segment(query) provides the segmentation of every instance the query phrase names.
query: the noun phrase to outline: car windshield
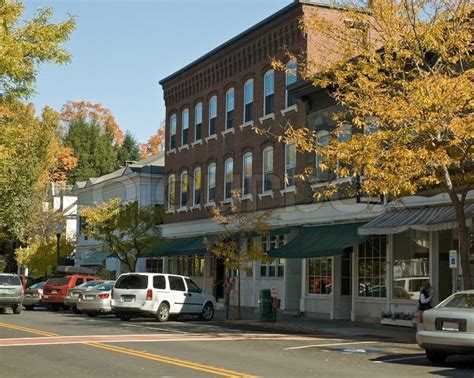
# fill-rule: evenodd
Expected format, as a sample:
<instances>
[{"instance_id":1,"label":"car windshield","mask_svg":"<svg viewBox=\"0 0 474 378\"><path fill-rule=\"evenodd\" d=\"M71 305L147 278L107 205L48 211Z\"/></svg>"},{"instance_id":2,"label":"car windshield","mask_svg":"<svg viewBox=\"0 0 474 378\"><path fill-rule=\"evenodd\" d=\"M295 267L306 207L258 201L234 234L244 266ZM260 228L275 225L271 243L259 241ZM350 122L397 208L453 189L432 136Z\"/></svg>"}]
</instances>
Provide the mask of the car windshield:
<instances>
[{"instance_id":1,"label":"car windshield","mask_svg":"<svg viewBox=\"0 0 474 378\"><path fill-rule=\"evenodd\" d=\"M21 282L18 276L8 275L4 276L0 276L0 286L8 286L12 285L16 286L21 285Z\"/></svg>"},{"instance_id":2,"label":"car windshield","mask_svg":"<svg viewBox=\"0 0 474 378\"><path fill-rule=\"evenodd\" d=\"M41 283L37 283L29 287L29 289L42 289L44 288L44 284L46 283L42 282L39 282Z\"/></svg>"},{"instance_id":3,"label":"car windshield","mask_svg":"<svg viewBox=\"0 0 474 378\"><path fill-rule=\"evenodd\" d=\"M115 286L116 288L121 289L146 289L148 286L148 276L144 275L124 275L126 276L121 276L118 280Z\"/></svg>"},{"instance_id":4,"label":"car windshield","mask_svg":"<svg viewBox=\"0 0 474 378\"><path fill-rule=\"evenodd\" d=\"M47 283L51 285L64 285L68 284L71 278L70 276L62 276L60 277L54 277L49 279Z\"/></svg>"},{"instance_id":5,"label":"car windshield","mask_svg":"<svg viewBox=\"0 0 474 378\"><path fill-rule=\"evenodd\" d=\"M97 286L90 289L89 290L106 291L110 291L114 287L114 283L112 282L113 283L108 283L97 285Z\"/></svg>"},{"instance_id":6,"label":"car windshield","mask_svg":"<svg viewBox=\"0 0 474 378\"><path fill-rule=\"evenodd\" d=\"M104 282L102 281L90 281L83 283L75 287L78 288L90 288L98 285Z\"/></svg>"},{"instance_id":7,"label":"car windshield","mask_svg":"<svg viewBox=\"0 0 474 378\"><path fill-rule=\"evenodd\" d=\"M447 299L438 306L440 308L465 308L474 309L474 293L460 293L452 296Z\"/></svg>"}]
</instances>

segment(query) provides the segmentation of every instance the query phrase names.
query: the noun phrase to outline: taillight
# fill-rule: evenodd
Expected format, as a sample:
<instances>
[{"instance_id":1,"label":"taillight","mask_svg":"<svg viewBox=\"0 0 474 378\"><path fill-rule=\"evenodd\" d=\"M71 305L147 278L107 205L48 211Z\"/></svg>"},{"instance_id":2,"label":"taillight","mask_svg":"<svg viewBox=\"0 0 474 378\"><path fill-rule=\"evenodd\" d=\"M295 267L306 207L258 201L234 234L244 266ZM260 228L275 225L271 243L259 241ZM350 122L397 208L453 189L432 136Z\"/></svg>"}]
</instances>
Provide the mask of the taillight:
<instances>
[{"instance_id":1,"label":"taillight","mask_svg":"<svg viewBox=\"0 0 474 378\"><path fill-rule=\"evenodd\" d=\"M423 311L419 311L418 322L420 324L422 324L424 321L424 313Z\"/></svg>"},{"instance_id":2,"label":"taillight","mask_svg":"<svg viewBox=\"0 0 474 378\"><path fill-rule=\"evenodd\" d=\"M99 294L98 297L100 299L105 299L109 298L109 294L107 293L103 293L105 294Z\"/></svg>"},{"instance_id":3,"label":"taillight","mask_svg":"<svg viewBox=\"0 0 474 378\"><path fill-rule=\"evenodd\" d=\"M149 290L148 288L146 296L146 300L153 300L153 292L150 288Z\"/></svg>"}]
</instances>

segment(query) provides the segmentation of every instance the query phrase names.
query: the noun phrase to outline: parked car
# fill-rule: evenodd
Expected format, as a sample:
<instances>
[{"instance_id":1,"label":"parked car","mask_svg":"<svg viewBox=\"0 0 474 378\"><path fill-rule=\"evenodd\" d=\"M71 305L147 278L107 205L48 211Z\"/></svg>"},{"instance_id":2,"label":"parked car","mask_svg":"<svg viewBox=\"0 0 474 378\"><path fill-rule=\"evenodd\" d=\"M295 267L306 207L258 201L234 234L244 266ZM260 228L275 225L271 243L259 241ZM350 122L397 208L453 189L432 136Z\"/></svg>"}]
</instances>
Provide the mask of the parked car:
<instances>
[{"instance_id":1,"label":"parked car","mask_svg":"<svg viewBox=\"0 0 474 378\"><path fill-rule=\"evenodd\" d=\"M90 281L98 280L100 278L91 274L89 269L85 269L80 267L64 267L64 269L58 269L55 276L52 277L45 283L43 291L43 301L49 310L56 311L60 308L68 308L64 303L64 299L67 295L68 289L75 287L83 283Z\"/></svg>"},{"instance_id":2,"label":"parked car","mask_svg":"<svg viewBox=\"0 0 474 378\"><path fill-rule=\"evenodd\" d=\"M77 302L77 309L81 312L86 314L91 317L95 317L100 314L108 314L112 312L111 303L111 293L115 283L115 281L106 281L98 285L88 288L80 293Z\"/></svg>"},{"instance_id":3,"label":"parked car","mask_svg":"<svg viewBox=\"0 0 474 378\"><path fill-rule=\"evenodd\" d=\"M408 277L404 278L398 278L394 280L394 285L400 287L404 288L406 293L408 293L409 298L412 299L418 300L422 288L422 284L427 281L429 281L429 277Z\"/></svg>"},{"instance_id":4,"label":"parked car","mask_svg":"<svg viewBox=\"0 0 474 378\"><path fill-rule=\"evenodd\" d=\"M20 314L22 307L22 303L24 296L24 291L23 287L22 282L19 276L15 274L10 274L0 273L0 313L4 313L7 308L12 308L14 314Z\"/></svg>"},{"instance_id":5,"label":"parked car","mask_svg":"<svg viewBox=\"0 0 474 378\"><path fill-rule=\"evenodd\" d=\"M35 306L39 306L43 305L43 290L45 282L40 282L28 287L25 291L23 302L23 305L26 310L33 310Z\"/></svg>"},{"instance_id":6,"label":"parked car","mask_svg":"<svg viewBox=\"0 0 474 378\"><path fill-rule=\"evenodd\" d=\"M121 275L115 285L112 294L111 308L121 320L128 320L133 317L148 316L153 316L159 321L163 322L183 314L198 314L202 320L210 320L214 317L215 298L211 295L202 291L189 277L166 274L144 273L127 273Z\"/></svg>"},{"instance_id":7,"label":"parked car","mask_svg":"<svg viewBox=\"0 0 474 378\"><path fill-rule=\"evenodd\" d=\"M72 309L73 312L77 314L81 313L81 311L77 309L77 302L80 294L86 290L101 284L105 281L101 280L89 280L75 287L70 288L67 290L67 294L64 298L64 303L68 308Z\"/></svg>"},{"instance_id":8,"label":"parked car","mask_svg":"<svg viewBox=\"0 0 474 378\"><path fill-rule=\"evenodd\" d=\"M417 333L416 337L418 345L425 349L426 355L429 360L434 363L443 363L449 355L458 354L474 354L474 290L468 290L459 292L452 295L432 309L420 313Z\"/></svg>"}]
</instances>

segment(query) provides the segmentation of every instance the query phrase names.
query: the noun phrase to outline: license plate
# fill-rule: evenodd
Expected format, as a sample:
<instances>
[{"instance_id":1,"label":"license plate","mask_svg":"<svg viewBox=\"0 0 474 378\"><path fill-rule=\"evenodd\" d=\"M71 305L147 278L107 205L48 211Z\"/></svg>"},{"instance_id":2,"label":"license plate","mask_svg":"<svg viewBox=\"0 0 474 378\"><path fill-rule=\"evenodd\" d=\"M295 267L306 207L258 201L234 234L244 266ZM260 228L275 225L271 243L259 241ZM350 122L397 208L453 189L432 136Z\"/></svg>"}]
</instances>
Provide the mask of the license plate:
<instances>
[{"instance_id":1,"label":"license plate","mask_svg":"<svg viewBox=\"0 0 474 378\"><path fill-rule=\"evenodd\" d=\"M59 292L56 290L51 290L51 294L56 294Z\"/></svg>"},{"instance_id":2,"label":"license plate","mask_svg":"<svg viewBox=\"0 0 474 378\"><path fill-rule=\"evenodd\" d=\"M132 302L132 301L134 297L132 296L122 296L122 300L125 302Z\"/></svg>"},{"instance_id":3,"label":"license plate","mask_svg":"<svg viewBox=\"0 0 474 378\"><path fill-rule=\"evenodd\" d=\"M78 297L79 295L79 293L74 293L73 292L72 297Z\"/></svg>"},{"instance_id":4,"label":"license plate","mask_svg":"<svg viewBox=\"0 0 474 378\"><path fill-rule=\"evenodd\" d=\"M25 294L25 297L32 297L32 295L30 294Z\"/></svg>"},{"instance_id":5,"label":"license plate","mask_svg":"<svg viewBox=\"0 0 474 378\"><path fill-rule=\"evenodd\" d=\"M444 331L459 331L459 323L455 322L443 322L442 329Z\"/></svg>"},{"instance_id":6,"label":"license plate","mask_svg":"<svg viewBox=\"0 0 474 378\"><path fill-rule=\"evenodd\" d=\"M95 299L95 296L86 296L85 298L89 300Z\"/></svg>"},{"instance_id":7,"label":"license plate","mask_svg":"<svg viewBox=\"0 0 474 378\"><path fill-rule=\"evenodd\" d=\"M48 295L44 295L43 297L44 299L48 299L50 297Z\"/></svg>"}]
</instances>

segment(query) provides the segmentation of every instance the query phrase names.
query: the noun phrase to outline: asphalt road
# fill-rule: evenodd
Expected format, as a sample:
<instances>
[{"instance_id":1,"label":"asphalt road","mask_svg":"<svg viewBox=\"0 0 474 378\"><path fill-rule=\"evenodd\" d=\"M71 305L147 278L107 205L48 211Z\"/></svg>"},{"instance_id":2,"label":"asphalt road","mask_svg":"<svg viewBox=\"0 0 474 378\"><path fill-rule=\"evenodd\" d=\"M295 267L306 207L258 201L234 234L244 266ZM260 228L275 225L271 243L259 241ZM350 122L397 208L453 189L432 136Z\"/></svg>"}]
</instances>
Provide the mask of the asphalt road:
<instances>
[{"instance_id":1,"label":"asphalt road","mask_svg":"<svg viewBox=\"0 0 474 378\"><path fill-rule=\"evenodd\" d=\"M124 322L112 317L90 318L65 312L55 313L38 310L30 312L24 311L19 315L9 313L0 315L0 377L146 377L151 376L236 377L240 376L297 377L409 377L433 375L474 377L474 358L466 356L449 358L447 365L435 366L427 361L422 350L415 345L374 339L364 340L317 335L291 334L227 325L220 322L202 322L192 318L166 323L159 323L145 319L140 319Z\"/></svg>"}]
</instances>

